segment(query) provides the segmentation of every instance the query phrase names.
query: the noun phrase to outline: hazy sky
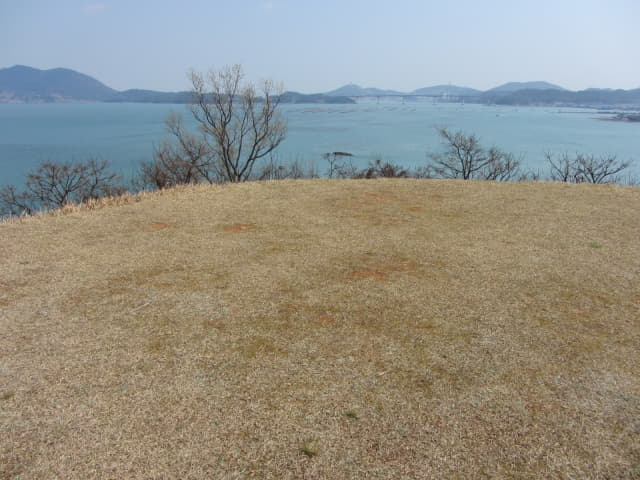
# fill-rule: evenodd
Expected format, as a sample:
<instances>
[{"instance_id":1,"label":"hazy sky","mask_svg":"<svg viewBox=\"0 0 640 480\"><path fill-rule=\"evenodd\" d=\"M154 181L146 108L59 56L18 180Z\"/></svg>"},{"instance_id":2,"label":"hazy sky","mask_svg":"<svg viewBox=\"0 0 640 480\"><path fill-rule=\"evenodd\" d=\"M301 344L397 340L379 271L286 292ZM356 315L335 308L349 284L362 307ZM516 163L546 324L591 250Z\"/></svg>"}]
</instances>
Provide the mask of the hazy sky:
<instances>
[{"instance_id":1,"label":"hazy sky","mask_svg":"<svg viewBox=\"0 0 640 480\"><path fill-rule=\"evenodd\" d=\"M640 0L439 0L225 0L0 0L0 68L20 64L41 68L66 67L85 73L116 89L145 88L160 90L188 90L186 72L241 62L249 79L271 78L283 82L286 89L310 93L330 90L348 83L407 91L446 82L485 90L509 81L545 80L574 90L592 87L640 88Z\"/></svg>"}]
</instances>

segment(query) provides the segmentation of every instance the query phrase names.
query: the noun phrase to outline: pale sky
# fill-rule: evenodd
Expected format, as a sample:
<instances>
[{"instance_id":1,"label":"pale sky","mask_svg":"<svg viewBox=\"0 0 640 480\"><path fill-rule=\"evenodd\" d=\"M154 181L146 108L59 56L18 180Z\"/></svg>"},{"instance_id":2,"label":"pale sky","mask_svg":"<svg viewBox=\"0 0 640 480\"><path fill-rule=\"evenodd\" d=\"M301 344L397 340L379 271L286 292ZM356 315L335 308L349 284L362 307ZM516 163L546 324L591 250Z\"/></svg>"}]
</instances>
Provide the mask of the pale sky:
<instances>
[{"instance_id":1,"label":"pale sky","mask_svg":"<svg viewBox=\"0 0 640 480\"><path fill-rule=\"evenodd\" d=\"M170 91L190 89L186 73L241 62L249 79L271 78L282 82L287 90L311 93L328 91L348 83L406 91L439 84L452 84L485 90L507 82L543 80L574 90L589 88L640 88L640 0L439 0L227 0L0 0L0 68L20 64L45 69L63 66L90 75L115 89L143 88Z\"/></svg>"}]
</instances>

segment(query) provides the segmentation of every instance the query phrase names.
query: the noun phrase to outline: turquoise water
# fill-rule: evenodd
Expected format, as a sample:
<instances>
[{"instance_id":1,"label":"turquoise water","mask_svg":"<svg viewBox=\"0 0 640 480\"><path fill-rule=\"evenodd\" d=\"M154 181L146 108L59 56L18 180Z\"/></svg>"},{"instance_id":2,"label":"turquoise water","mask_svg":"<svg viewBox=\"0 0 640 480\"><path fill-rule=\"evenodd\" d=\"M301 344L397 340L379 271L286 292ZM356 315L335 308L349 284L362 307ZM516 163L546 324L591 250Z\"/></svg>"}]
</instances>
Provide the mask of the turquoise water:
<instances>
[{"instance_id":1,"label":"turquoise water","mask_svg":"<svg viewBox=\"0 0 640 480\"><path fill-rule=\"evenodd\" d=\"M352 153L357 164L364 166L377 155L388 161L410 167L425 165L428 152L438 151L440 146L436 128L443 126L478 134L484 146L495 146L523 157L527 168L546 174L545 153L592 153L597 155L614 154L621 160L636 160L631 173L640 174L640 124L600 121L607 116L591 110L532 107L503 107L468 104L435 104L428 102L404 103L398 100L378 103L362 103L355 105L284 105L283 110L289 121L288 137L278 150L278 160L287 162L298 159L307 165L315 165L321 175L327 171L321 155L326 152L343 151ZM137 104L98 104L0 105L0 185L10 183L23 184L25 174L44 161L81 160L93 155L110 161L114 169L129 179L136 173L139 162L151 158L153 147L164 135L164 119L171 110L183 113L188 118L188 112L184 106Z\"/></svg>"}]
</instances>

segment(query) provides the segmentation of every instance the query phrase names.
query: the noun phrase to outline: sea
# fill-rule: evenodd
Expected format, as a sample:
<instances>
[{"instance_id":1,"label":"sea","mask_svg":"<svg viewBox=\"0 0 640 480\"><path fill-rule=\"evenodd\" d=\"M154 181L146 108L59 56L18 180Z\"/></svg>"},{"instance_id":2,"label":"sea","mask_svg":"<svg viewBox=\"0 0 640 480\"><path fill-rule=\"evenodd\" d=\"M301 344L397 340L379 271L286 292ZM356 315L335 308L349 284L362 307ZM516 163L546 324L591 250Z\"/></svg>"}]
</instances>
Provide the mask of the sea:
<instances>
[{"instance_id":1,"label":"sea","mask_svg":"<svg viewBox=\"0 0 640 480\"><path fill-rule=\"evenodd\" d=\"M613 114L590 109L546 107L520 107L423 101L371 100L348 105L302 104L281 105L282 112L288 121L288 135L276 152L276 161L284 163L297 162L306 168L314 168L321 176L327 173L327 164L322 155L328 152L349 152L355 166L363 168L377 158L408 168L422 167L428 163L428 155L443 150L437 128L445 127L477 135L484 147L495 146L522 158L523 167L544 177L549 174L545 154L560 154L616 155L618 160L634 162L625 175L640 177L640 123L607 121ZM187 125L196 128L187 106L182 105L106 103L49 104L0 104L0 187L7 184L22 185L28 173L45 161L85 160L90 157L105 159L127 182L135 176L141 162L152 159L154 146L167 137L164 122L171 111L183 115Z\"/></svg>"}]
</instances>

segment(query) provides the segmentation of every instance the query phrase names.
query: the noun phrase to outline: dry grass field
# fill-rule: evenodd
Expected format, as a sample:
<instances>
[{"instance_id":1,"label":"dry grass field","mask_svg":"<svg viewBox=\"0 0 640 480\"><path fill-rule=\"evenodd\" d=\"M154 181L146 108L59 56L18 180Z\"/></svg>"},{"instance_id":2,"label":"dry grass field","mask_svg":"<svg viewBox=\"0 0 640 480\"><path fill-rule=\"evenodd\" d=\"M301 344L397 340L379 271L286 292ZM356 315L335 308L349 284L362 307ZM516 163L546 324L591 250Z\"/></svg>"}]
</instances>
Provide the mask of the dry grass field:
<instances>
[{"instance_id":1,"label":"dry grass field","mask_svg":"<svg viewBox=\"0 0 640 480\"><path fill-rule=\"evenodd\" d=\"M0 223L0 478L298 479L555 478L640 478L640 189L614 186L414 180L312 180L187 187L129 199L120 204Z\"/></svg>"}]
</instances>

